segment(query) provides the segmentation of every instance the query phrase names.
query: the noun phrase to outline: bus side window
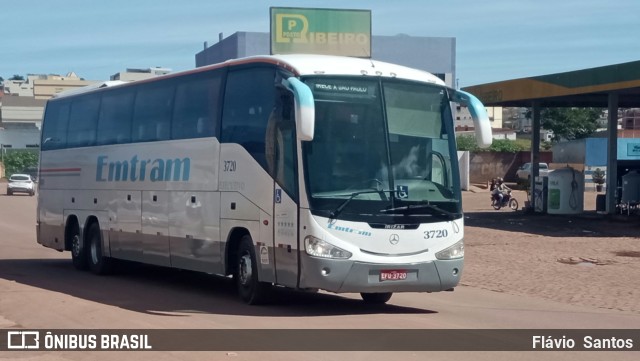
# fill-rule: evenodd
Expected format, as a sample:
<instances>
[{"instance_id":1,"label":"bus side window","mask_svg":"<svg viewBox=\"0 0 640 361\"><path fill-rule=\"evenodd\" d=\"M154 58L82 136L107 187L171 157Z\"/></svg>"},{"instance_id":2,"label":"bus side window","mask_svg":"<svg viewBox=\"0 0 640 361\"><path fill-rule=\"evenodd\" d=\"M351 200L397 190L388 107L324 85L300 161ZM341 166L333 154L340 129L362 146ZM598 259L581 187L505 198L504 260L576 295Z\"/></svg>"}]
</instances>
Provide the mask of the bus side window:
<instances>
[{"instance_id":1,"label":"bus side window","mask_svg":"<svg viewBox=\"0 0 640 361\"><path fill-rule=\"evenodd\" d=\"M182 139L206 137L211 137L216 135L216 130L219 123L219 116L222 75L222 71L216 71L199 74L194 75L186 81L178 85L176 92L176 96L171 133L171 139Z\"/></svg>"},{"instance_id":2,"label":"bus side window","mask_svg":"<svg viewBox=\"0 0 640 361\"><path fill-rule=\"evenodd\" d=\"M96 129L99 110L101 98L101 94L88 94L77 98L72 102L70 111L67 135L67 147L78 147L91 146L95 145L96 137Z\"/></svg>"},{"instance_id":3,"label":"bus side window","mask_svg":"<svg viewBox=\"0 0 640 361\"><path fill-rule=\"evenodd\" d=\"M265 137L268 119L274 106L275 94L275 88L274 84L275 72L274 67L266 67L249 68L232 71L228 74L224 100L224 111L222 119L221 143L236 143L242 145L263 168L267 169L265 153Z\"/></svg>"},{"instance_id":4,"label":"bus side window","mask_svg":"<svg viewBox=\"0 0 640 361\"><path fill-rule=\"evenodd\" d=\"M297 199L296 166L296 149L295 124L292 113L293 105L293 99L291 93L285 90L278 90L278 94L276 99L274 108L269 118L265 137L267 169L277 182L293 199Z\"/></svg>"},{"instance_id":5,"label":"bus side window","mask_svg":"<svg viewBox=\"0 0 640 361\"><path fill-rule=\"evenodd\" d=\"M133 128L138 130L135 135L133 141L151 141L166 140L170 138L170 126L173 110L173 102L175 86L173 82L170 80L154 84L142 85L139 89L135 101L133 123Z\"/></svg>"},{"instance_id":6,"label":"bus side window","mask_svg":"<svg viewBox=\"0 0 640 361\"><path fill-rule=\"evenodd\" d=\"M47 105L42 132L41 149L46 150L61 149L66 147L67 137L67 130L70 107L70 103L62 101L50 101Z\"/></svg>"},{"instance_id":7,"label":"bus side window","mask_svg":"<svg viewBox=\"0 0 640 361\"><path fill-rule=\"evenodd\" d=\"M100 109L100 116L98 120L97 137L97 145L129 143L131 139L131 123L133 107L134 92L130 90L114 90L105 92L102 98L102 103Z\"/></svg>"}]
</instances>

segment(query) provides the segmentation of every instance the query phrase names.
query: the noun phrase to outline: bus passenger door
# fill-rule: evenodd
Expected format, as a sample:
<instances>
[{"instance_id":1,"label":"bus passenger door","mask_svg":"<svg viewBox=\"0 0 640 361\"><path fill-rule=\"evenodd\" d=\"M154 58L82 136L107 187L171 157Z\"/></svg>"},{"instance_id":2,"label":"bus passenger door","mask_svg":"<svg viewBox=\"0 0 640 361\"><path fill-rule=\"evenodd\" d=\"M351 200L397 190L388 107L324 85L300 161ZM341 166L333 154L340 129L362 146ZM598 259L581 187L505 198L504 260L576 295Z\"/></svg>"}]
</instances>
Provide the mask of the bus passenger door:
<instances>
[{"instance_id":1,"label":"bus passenger door","mask_svg":"<svg viewBox=\"0 0 640 361\"><path fill-rule=\"evenodd\" d=\"M274 195L274 252L276 275L276 281L278 284L290 287L297 287L298 263L298 251L297 230L298 222L297 205L285 191L275 182Z\"/></svg>"},{"instance_id":2,"label":"bus passenger door","mask_svg":"<svg viewBox=\"0 0 640 361\"><path fill-rule=\"evenodd\" d=\"M298 254L300 246L298 238L298 207L297 203L298 197L296 157L296 136L293 115L293 98L290 92L283 89L278 89L274 109L267 124L266 155L268 169L274 180L274 238L274 253L276 273L276 283L291 287L298 287Z\"/></svg>"}]
</instances>

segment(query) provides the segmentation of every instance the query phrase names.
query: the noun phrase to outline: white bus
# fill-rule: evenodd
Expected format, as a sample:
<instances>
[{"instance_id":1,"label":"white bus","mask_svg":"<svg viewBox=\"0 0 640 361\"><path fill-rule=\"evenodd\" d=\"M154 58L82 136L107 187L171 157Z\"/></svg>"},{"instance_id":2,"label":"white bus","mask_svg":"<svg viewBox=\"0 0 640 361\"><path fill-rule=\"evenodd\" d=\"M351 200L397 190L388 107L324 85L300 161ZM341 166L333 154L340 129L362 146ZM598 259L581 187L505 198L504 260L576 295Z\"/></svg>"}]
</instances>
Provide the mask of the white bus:
<instances>
[{"instance_id":1,"label":"white bus","mask_svg":"<svg viewBox=\"0 0 640 361\"><path fill-rule=\"evenodd\" d=\"M468 104L477 122L478 143L491 144L490 126L483 105L469 94L446 87L440 79L423 71L366 59L308 55L250 57L128 84L109 82L80 91L69 92L47 101L42 131L37 220L37 243L61 251L70 251L74 267L100 274L110 271L114 258L234 277L242 300L252 305L267 300L272 285L300 289L320 289L336 293L360 293L365 302L386 303L394 292L433 292L452 289L458 284L463 267L463 220L451 101Z\"/></svg>"}]
</instances>

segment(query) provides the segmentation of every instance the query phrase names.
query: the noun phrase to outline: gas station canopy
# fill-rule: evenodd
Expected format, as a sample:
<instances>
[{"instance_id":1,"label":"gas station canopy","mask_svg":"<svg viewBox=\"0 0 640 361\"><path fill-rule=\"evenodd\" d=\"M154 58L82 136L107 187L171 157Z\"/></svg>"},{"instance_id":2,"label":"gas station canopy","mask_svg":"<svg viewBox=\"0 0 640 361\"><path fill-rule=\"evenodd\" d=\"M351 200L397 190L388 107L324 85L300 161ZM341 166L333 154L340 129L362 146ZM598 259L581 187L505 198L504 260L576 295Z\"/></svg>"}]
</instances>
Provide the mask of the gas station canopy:
<instances>
[{"instance_id":1,"label":"gas station canopy","mask_svg":"<svg viewBox=\"0 0 640 361\"><path fill-rule=\"evenodd\" d=\"M531 107L533 116L532 143L531 155L532 163L532 176L536 178L539 174L540 118L540 108L545 107L608 107L607 166L607 174L617 175L617 131L618 121L617 116L619 107L629 108L640 107L640 61L625 63L574 71L470 86L462 89L475 95L487 106L518 107ZM618 185L617 176L606 176L606 211L610 214L614 213L616 208L615 190ZM535 208L535 198L532 198L530 208ZM534 182L531 191L536 191Z\"/></svg>"},{"instance_id":2,"label":"gas station canopy","mask_svg":"<svg viewBox=\"0 0 640 361\"><path fill-rule=\"evenodd\" d=\"M476 85L462 89L475 95L487 106L520 107L531 107L534 100L542 107L608 107L608 95L613 92L618 93L618 106L627 108L634 107L640 107L640 61L631 62L575 71Z\"/></svg>"}]
</instances>

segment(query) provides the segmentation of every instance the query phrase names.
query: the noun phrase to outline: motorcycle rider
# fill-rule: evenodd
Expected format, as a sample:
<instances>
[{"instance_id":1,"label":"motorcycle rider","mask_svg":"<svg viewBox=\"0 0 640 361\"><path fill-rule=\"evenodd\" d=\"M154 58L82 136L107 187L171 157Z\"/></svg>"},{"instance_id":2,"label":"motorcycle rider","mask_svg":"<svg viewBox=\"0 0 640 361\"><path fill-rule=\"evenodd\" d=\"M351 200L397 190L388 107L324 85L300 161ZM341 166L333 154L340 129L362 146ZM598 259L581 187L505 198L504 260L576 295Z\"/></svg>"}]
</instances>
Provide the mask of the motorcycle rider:
<instances>
[{"instance_id":1,"label":"motorcycle rider","mask_svg":"<svg viewBox=\"0 0 640 361\"><path fill-rule=\"evenodd\" d=\"M504 195L509 193L511 190L504 182L503 178L499 177L496 179L496 183L495 187L492 192L493 196L497 198L499 203L497 204L502 204L504 197Z\"/></svg>"}]
</instances>

